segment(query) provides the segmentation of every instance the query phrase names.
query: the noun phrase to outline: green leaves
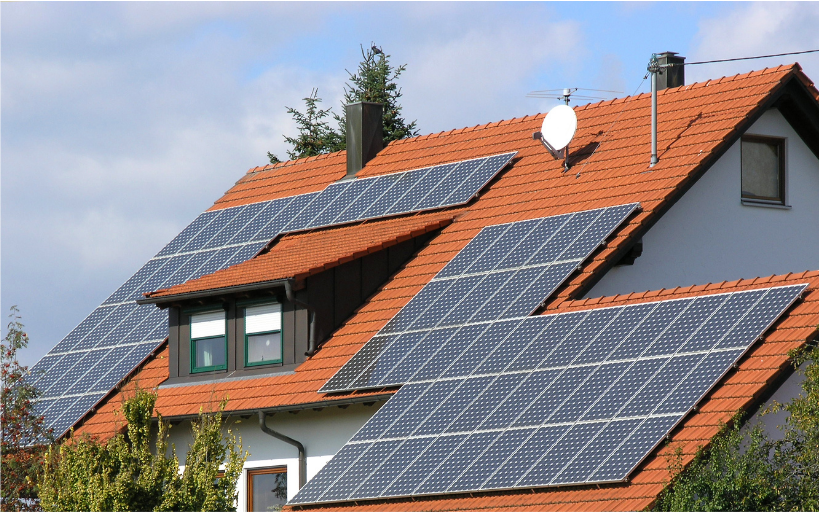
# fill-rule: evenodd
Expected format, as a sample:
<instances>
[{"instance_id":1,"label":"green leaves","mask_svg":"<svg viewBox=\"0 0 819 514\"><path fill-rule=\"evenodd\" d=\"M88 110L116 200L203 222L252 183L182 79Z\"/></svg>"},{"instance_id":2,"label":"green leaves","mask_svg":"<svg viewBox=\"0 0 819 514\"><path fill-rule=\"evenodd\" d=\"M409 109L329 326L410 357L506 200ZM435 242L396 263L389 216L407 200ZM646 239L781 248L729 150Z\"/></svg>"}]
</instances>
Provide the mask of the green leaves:
<instances>
[{"instance_id":1,"label":"green leaves","mask_svg":"<svg viewBox=\"0 0 819 514\"><path fill-rule=\"evenodd\" d=\"M133 396L123 403L122 412L128 424L126 434L119 434L103 444L87 435L81 437L71 437L61 445L51 447L46 456L46 464L39 477L41 501L44 509L58 511L234 511L237 497L236 485L247 454L242 452L241 443L229 430L226 442L222 436L222 403L216 413L200 413L193 431L193 442L188 452L184 472L180 475L179 462L174 449L168 450L168 425L159 417L157 427L153 428L151 420L157 394L137 388ZM226 467L223 478L216 477L222 464Z\"/></svg>"},{"instance_id":2,"label":"green leaves","mask_svg":"<svg viewBox=\"0 0 819 514\"><path fill-rule=\"evenodd\" d=\"M707 448L701 448L687 468L683 469L681 449L677 449L669 464L669 470L674 477L658 498L654 511L819 511L819 348L797 351L792 355L796 366L809 361L805 368L801 394L784 405L774 404L772 410L784 410L789 413L783 428L784 436L781 440L771 440L760 424L744 431L739 415L734 419L730 428L726 426L711 442Z\"/></svg>"}]
</instances>

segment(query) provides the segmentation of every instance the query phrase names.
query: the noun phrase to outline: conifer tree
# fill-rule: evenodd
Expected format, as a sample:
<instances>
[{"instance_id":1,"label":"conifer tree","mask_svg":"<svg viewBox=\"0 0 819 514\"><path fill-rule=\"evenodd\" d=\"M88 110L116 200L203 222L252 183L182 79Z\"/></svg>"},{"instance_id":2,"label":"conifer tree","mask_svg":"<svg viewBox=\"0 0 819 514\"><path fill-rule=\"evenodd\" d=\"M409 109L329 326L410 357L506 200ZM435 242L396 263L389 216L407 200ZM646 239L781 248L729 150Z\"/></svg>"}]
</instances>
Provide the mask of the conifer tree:
<instances>
[{"instance_id":1,"label":"conifer tree","mask_svg":"<svg viewBox=\"0 0 819 514\"><path fill-rule=\"evenodd\" d=\"M383 141L385 145L391 141L418 136L416 120L407 124L402 115L402 107L399 102L402 92L397 81L406 68L406 64L394 68L389 61L390 56L374 45L368 49L361 47L362 59L355 74L348 71L349 81L345 85L341 109L342 115L332 113L339 126L337 131L330 128L325 119L333 109L320 110L317 105L322 101L317 96L317 90L313 90L310 97L304 99L306 108L304 113L288 107L287 112L292 115L299 128L299 134L296 138L285 137L286 142L292 144L292 149L287 152L290 159L296 159L346 149L346 104L361 102L374 102L383 104ZM274 164L281 161L273 154L268 152L269 161Z\"/></svg>"}]
</instances>

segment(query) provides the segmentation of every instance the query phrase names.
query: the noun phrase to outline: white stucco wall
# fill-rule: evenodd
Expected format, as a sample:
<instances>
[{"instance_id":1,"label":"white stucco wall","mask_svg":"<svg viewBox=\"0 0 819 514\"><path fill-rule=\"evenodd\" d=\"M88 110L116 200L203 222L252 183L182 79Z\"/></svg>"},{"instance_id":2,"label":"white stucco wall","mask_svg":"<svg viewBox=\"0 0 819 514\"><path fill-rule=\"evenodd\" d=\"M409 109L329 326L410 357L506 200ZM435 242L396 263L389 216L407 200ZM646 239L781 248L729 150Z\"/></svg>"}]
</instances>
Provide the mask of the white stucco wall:
<instances>
[{"instance_id":1,"label":"white stucco wall","mask_svg":"<svg viewBox=\"0 0 819 514\"><path fill-rule=\"evenodd\" d=\"M791 209L742 205L740 199L740 142L735 143L717 162L655 225L643 238L643 253L632 266L619 266L608 272L588 294L588 298L709 283L819 269L819 161L778 111L773 109L765 113L749 130L749 134L786 137L786 202Z\"/></svg>"},{"instance_id":2,"label":"white stucco wall","mask_svg":"<svg viewBox=\"0 0 819 514\"><path fill-rule=\"evenodd\" d=\"M302 443L305 447L307 458L307 480L313 477L330 459L385 402L381 402L370 406L352 405L345 409L330 407L319 411L307 410L292 414L287 412L277 413L267 418L267 426ZM242 439L244 449L250 452L238 484L238 512L247 511L247 469L287 466L288 500L298 492L298 453L296 448L263 433L258 426L258 418L254 415L248 419L230 417L226 421ZM189 445L192 440L189 422L175 423L170 430L170 442L174 444L182 466Z\"/></svg>"}]
</instances>

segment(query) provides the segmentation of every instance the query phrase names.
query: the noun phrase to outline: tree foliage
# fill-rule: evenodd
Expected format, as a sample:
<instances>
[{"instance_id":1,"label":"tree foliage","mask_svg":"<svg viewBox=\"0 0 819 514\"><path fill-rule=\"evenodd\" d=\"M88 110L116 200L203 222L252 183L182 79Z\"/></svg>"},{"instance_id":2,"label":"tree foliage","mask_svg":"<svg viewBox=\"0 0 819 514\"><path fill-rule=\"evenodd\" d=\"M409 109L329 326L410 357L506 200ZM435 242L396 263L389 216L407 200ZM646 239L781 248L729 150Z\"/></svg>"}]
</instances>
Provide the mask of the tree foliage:
<instances>
[{"instance_id":1,"label":"tree foliage","mask_svg":"<svg viewBox=\"0 0 819 514\"><path fill-rule=\"evenodd\" d=\"M341 115L332 112L332 108L321 110L318 105L322 100L317 97L317 89L312 90L310 97L304 98L305 108L304 113L288 106L287 111L296 122L299 131L296 137L285 136L285 141L291 145L291 149L287 151L288 157L293 160L346 149L346 104L360 102L374 102L383 104L383 141L385 145L391 141L419 135L415 121L407 123L402 116L402 107L399 102L402 93L397 81L406 68L406 64L394 68L389 61L390 55L385 54L374 46L366 50L361 46L362 59L355 74L348 71L349 80L344 87L344 96L341 108ZM338 130L333 130L325 120L331 115L338 122ZM272 164L280 162L277 156L268 152L268 158Z\"/></svg>"},{"instance_id":2,"label":"tree foliage","mask_svg":"<svg viewBox=\"0 0 819 514\"><path fill-rule=\"evenodd\" d=\"M214 413L200 412L198 419L193 425L193 442L187 454L185 468L180 476L176 450L168 444L168 425L159 417L158 428L152 429L151 417L157 397L154 393L137 388L133 396L123 403L122 412L127 422L127 431L103 442L89 436L72 437L59 446L52 446L46 456L46 463L38 479L42 506L51 511L233 511L237 498L236 485L247 454L242 452L241 441L228 429L226 441L222 433L222 413L224 401ZM224 464L224 477L217 477L219 467Z\"/></svg>"},{"instance_id":3,"label":"tree foliage","mask_svg":"<svg viewBox=\"0 0 819 514\"><path fill-rule=\"evenodd\" d=\"M681 449L677 449L670 463L669 469L674 477L659 496L654 509L660 511L819 511L819 348L794 352L794 362L797 367L808 361L800 395L784 405L774 403L770 411L783 410L788 412L781 439L772 439L759 424L746 431L741 428L740 418L736 418L730 427L724 427L707 448L701 448L687 468L683 469Z\"/></svg>"},{"instance_id":4,"label":"tree foliage","mask_svg":"<svg viewBox=\"0 0 819 514\"><path fill-rule=\"evenodd\" d=\"M29 369L18 362L17 351L28 347L29 339L16 306L11 306L7 331L1 346L2 384L0 422L2 429L2 458L0 488L0 510L39 510L36 484L32 481L43 461L44 445L49 442L51 433L44 428L44 417L35 413L34 406L38 397L38 391L27 378Z\"/></svg>"}]
</instances>

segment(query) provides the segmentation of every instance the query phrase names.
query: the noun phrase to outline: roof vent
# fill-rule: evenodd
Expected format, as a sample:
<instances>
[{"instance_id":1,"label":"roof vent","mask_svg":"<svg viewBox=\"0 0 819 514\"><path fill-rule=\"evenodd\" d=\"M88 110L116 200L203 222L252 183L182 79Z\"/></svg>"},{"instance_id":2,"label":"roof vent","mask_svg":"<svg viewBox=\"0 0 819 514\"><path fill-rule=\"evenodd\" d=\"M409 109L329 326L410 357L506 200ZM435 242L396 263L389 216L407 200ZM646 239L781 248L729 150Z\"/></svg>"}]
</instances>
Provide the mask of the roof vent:
<instances>
[{"instance_id":1,"label":"roof vent","mask_svg":"<svg viewBox=\"0 0 819 514\"><path fill-rule=\"evenodd\" d=\"M383 149L383 105L379 103L367 102L360 102L346 105L347 165L347 178L354 178L357 172L361 170L367 162L377 155L379 151Z\"/></svg>"}]
</instances>

